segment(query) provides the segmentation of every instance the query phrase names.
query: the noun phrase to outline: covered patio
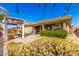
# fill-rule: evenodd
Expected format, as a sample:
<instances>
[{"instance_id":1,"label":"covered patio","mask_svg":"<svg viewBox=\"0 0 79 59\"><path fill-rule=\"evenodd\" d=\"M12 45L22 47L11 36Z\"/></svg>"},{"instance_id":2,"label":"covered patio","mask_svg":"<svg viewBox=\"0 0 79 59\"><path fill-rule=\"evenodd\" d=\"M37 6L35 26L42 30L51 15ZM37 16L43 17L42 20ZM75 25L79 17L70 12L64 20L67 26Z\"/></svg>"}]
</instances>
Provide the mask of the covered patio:
<instances>
[{"instance_id":1,"label":"covered patio","mask_svg":"<svg viewBox=\"0 0 79 59\"><path fill-rule=\"evenodd\" d=\"M8 36L12 34L8 34L8 32L10 32L8 28L9 25L10 27L10 25L18 27L18 30L16 27L17 31L16 30L17 33L15 34L19 35L23 36L21 37L24 38L24 24L23 20L15 19L7 17L4 17L3 21L1 22L0 22L3 28L3 32L2 36L4 37L1 37L7 41L8 40Z\"/></svg>"},{"instance_id":2,"label":"covered patio","mask_svg":"<svg viewBox=\"0 0 79 59\"><path fill-rule=\"evenodd\" d=\"M45 30L56 30L63 29L67 31L69 33L70 32L71 24L71 16L63 16L65 17L60 17L58 18L45 20L37 22L36 22L29 24L25 24L25 28L29 27L28 26L33 28L32 31L33 29L34 33L40 33L40 31ZM28 30L28 29L27 28L27 30ZM29 30L30 30L30 29L29 28Z\"/></svg>"}]
</instances>

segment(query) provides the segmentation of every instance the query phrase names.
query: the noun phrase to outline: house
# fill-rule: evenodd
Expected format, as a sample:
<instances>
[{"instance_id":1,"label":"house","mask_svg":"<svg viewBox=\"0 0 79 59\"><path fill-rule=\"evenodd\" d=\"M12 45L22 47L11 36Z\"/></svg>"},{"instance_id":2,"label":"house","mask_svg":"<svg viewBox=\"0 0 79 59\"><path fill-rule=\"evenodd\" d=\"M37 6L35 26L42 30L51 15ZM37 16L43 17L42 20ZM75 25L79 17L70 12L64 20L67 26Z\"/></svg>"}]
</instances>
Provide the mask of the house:
<instances>
[{"instance_id":1,"label":"house","mask_svg":"<svg viewBox=\"0 0 79 59\"><path fill-rule=\"evenodd\" d=\"M71 25L71 17L69 16L63 16L65 17L61 17L53 19L44 20L34 23L29 23L25 24L25 26L24 31L25 29L24 33L27 34L29 34L34 32L35 33L39 33L40 31L49 29L52 30L64 29L65 30L69 33Z\"/></svg>"},{"instance_id":2,"label":"house","mask_svg":"<svg viewBox=\"0 0 79 59\"><path fill-rule=\"evenodd\" d=\"M72 28L73 32L79 32L79 27L75 26L73 27Z\"/></svg>"},{"instance_id":3,"label":"house","mask_svg":"<svg viewBox=\"0 0 79 59\"><path fill-rule=\"evenodd\" d=\"M16 32L13 28L14 33L20 35L24 38L24 34L29 34L36 33L40 33L40 31L45 30L56 30L63 29L67 31L69 33L71 29L71 17L69 16L66 16L57 18L53 19L50 19L44 20L37 22L34 23L24 22L24 20L22 20L14 18L7 18L7 24L19 26L18 25L20 26L16 28ZM8 35L10 34L5 34ZM24 26L23 27L23 25L24 25ZM19 29L19 30L18 31L18 29ZM8 31L9 31L9 30L8 29ZM2 35L2 34L1 33L1 35ZM15 36L16 36L16 35L15 34Z\"/></svg>"}]
</instances>

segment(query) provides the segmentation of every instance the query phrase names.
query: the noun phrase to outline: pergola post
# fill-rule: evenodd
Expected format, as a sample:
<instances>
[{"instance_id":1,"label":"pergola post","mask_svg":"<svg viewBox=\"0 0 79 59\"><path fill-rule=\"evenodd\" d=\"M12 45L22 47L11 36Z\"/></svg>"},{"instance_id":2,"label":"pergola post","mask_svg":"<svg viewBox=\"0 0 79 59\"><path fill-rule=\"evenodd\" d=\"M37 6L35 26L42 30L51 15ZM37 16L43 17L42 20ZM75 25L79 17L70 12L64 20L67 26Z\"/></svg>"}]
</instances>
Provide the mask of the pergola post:
<instances>
[{"instance_id":1,"label":"pergola post","mask_svg":"<svg viewBox=\"0 0 79 59\"><path fill-rule=\"evenodd\" d=\"M7 26L6 21L6 17L4 17L3 24L3 40L4 38L6 42L7 40Z\"/></svg>"},{"instance_id":2,"label":"pergola post","mask_svg":"<svg viewBox=\"0 0 79 59\"><path fill-rule=\"evenodd\" d=\"M22 35L21 31L22 33L22 26L23 25L19 24L19 33L22 37L21 33Z\"/></svg>"},{"instance_id":3,"label":"pergola post","mask_svg":"<svg viewBox=\"0 0 79 59\"><path fill-rule=\"evenodd\" d=\"M21 32L22 29L21 24L19 26Z\"/></svg>"},{"instance_id":4,"label":"pergola post","mask_svg":"<svg viewBox=\"0 0 79 59\"><path fill-rule=\"evenodd\" d=\"M24 37L24 24L22 24L22 40Z\"/></svg>"}]
</instances>

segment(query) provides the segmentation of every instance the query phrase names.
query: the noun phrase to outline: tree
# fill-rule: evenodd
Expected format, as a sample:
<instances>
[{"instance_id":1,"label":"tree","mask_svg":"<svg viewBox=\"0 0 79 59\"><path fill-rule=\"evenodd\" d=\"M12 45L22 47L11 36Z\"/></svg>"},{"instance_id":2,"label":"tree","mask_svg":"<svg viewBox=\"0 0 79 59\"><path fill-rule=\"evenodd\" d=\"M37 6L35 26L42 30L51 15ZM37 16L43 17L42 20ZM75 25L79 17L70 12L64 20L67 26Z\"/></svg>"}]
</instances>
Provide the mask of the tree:
<instances>
[{"instance_id":1,"label":"tree","mask_svg":"<svg viewBox=\"0 0 79 59\"><path fill-rule=\"evenodd\" d=\"M2 14L0 14L0 22L4 19L4 15Z\"/></svg>"}]
</instances>

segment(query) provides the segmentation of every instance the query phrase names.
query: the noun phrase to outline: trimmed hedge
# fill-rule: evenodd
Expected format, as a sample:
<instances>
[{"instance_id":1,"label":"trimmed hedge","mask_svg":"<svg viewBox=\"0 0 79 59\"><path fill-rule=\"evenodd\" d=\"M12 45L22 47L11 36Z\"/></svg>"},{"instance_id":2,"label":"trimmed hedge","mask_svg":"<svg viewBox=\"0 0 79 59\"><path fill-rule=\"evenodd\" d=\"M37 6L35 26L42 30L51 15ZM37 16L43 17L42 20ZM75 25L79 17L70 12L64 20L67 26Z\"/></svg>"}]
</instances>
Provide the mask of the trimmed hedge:
<instances>
[{"instance_id":1,"label":"trimmed hedge","mask_svg":"<svg viewBox=\"0 0 79 59\"><path fill-rule=\"evenodd\" d=\"M67 34L68 33L64 30L62 29L60 30L45 30L40 32L41 36L45 36L52 37L65 38L66 38Z\"/></svg>"}]
</instances>

